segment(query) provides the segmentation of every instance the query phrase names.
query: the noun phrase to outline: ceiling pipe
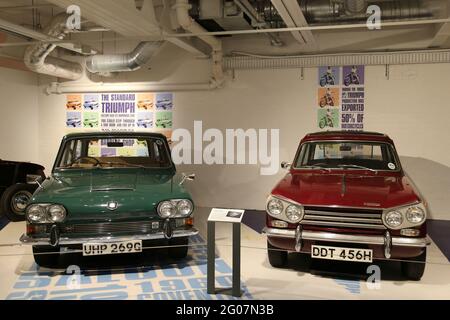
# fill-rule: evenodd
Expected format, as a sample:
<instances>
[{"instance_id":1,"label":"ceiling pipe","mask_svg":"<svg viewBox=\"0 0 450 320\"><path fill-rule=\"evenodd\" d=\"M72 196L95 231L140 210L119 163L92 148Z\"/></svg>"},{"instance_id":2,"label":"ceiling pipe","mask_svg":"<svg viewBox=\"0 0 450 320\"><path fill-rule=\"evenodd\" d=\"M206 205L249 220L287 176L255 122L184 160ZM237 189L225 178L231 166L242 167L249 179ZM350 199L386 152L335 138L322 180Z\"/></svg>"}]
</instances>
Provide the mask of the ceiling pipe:
<instances>
[{"instance_id":1,"label":"ceiling pipe","mask_svg":"<svg viewBox=\"0 0 450 320\"><path fill-rule=\"evenodd\" d=\"M307 26L308 24L298 3L297 0L270 0L274 8L275 8L287 27L296 27ZM302 45L308 44L315 45L315 41L311 31L293 31L291 33L295 40Z\"/></svg>"},{"instance_id":2,"label":"ceiling pipe","mask_svg":"<svg viewBox=\"0 0 450 320\"><path fill-rule=\"evenodd\" d=\"M345 0L344 4L345 8L349 14L361 13L362 12L366 10L367 8L366 0Z\"/></svg>"},{"instance_id":3,"label":"ceiling pipe","mask_svg":"<svg viewBox=\"0 0 450 320\"><path fill-rule=\"evenodd\" d=\"M101 82L97 83L62 83L54 82L46 87L46 92L48 95L53 94L71 94L88 92L97 93L101 93L120 92L124 90L127 90L135 92L166 92L195 91L206 91L218 88L218 84L214 82L204 83L181 83L177 84L163 83L152 83L140 82L132 83L128 82L122 83L105 83Z\"/></svg>"},{"instance_id":4,"label":"ceiling pipe","mask_svg":"<svg viewBox=\"0 0 450 320\"><path fill-rule=\"evenodd\" d=\"M126 72L138 70L144 65L149 62L158 49L163 45L164 41L157 41L153 42L142 42L132 51L126 54L106 55L97 55L89 57L86 61L86 67L89 72L94 73L98 73L102 75L108 75L114 72Z\"/></svg>"},{"instance_id":5,"label":"ceiling pipe","mask_svg":"<svg viewBox=\"0 0 450 320\"><path fill-rule=\"evenodd\" d=\"M31 39L48 42L60 40L38 31L7 21L3 19L0 19L0 30L4 30L6 32L15 36L19 36L27 39ZM65 49L81 54L95 54L98 52L87 46L80 44L81 43L76 44L73 42L67 42L63 43L58 43L57 45Z\"/></svg>"},{"instance_id":6,"label":"ceiling pipe","mask_svg":"<svg viewBox=\"0 0 450 320\"><path fill-rule=\"evenodd\" d=\"M252 24L260 29L270 28L270 25L264 19L249 2L248 0L234 0L234 3L248 16L252 19ZM284 46L283 41L276 35L269 33L267 35L270 39L271 45L278 47Z\"/></svg>"},{"instance_id":7,"label":"ceiling pipe","mask_svg":"<svg viewBox=\"0 0 450 320\"><path fill-rule=\"evenodd\" d=\"M25 51L24 60L25 65L32 71L42 74L73 80L77 80L81 78L83 74L83 69L81 64L49 56L52 51L56 48L56 44L41 43L29 46ZM56 16L45 30L46 35L47 33L51 38L64 39L70 31L67 27L66 23L68 16L65 12Z\"/></svg>"},{"instance_id":8,"label":"ceiling pipe","mask_svg":"<svg viewBox=\"0 0 450 320\"><path fill-rule=\"evenodd\" d=\"M213 36L206 35L197 36L206 43L212 48L212 75L213 81L218 83L219 85L224 82L223 66L222 68L223 57L222 44L220 40ZM191 7L188 0L176 0L175 4L172 8L176 11L176 15L178 22L183 29L193 34L198 33L205 33L209 32L193 20L189 14Z\"/></svg>"}]
</instances>

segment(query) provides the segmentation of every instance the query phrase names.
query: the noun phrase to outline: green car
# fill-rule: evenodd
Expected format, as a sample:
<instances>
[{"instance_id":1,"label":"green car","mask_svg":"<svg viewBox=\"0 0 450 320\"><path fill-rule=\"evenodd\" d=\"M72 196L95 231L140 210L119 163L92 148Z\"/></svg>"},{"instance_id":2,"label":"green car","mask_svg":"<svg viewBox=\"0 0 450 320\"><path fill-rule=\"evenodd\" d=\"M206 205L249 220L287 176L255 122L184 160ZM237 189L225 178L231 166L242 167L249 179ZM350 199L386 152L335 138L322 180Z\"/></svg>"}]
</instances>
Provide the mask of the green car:
<instances>
[{"instance_id":1,"label":"green car","mask_svg":"<svg viewBox=\"0 0 450 320\"><path fill-rule=\"evenodd\" d=\"M40 182L39 187L26 207L27 227L20 240L24 244L32 245L34 258L38 265L51 267L58 264L60 253L73 249L81 251L84 256L112 254L138 253L155 241L165 240L169 246L169 256L178 260L187 256L189 237L198 233L193 224L194 205L190 195L183 186L184 181L194 179L195 175L178 174L171 158L169 147L165 135L155 133L101 132L103 133L79 133L66 135L63 139L52 170L51 176ZM132 151L140 142L139 153ZM142 141L146 141L146 148L142 151Z\"/></svg>"},{"instance_id":2,"label":"green car","mask_svg":"<svg viewBox=\"0 0 450 320\"><path fill-rule=\"evenodd\" d=\"M171 128L172 126L172 120L170 119L157 119L156 122L156 127L159 128Z\"/></svg>"},{"instance_id":3,"label":"green car","mask_svg":"<svg viewBox=\"0 0 450 320\"><path fill-rule=\"evenodd\" d=\"M83 123L84 125L84 127L92 127L90 128L98 127L98 118L85 118Z\"/></svg>"}]
</instances>

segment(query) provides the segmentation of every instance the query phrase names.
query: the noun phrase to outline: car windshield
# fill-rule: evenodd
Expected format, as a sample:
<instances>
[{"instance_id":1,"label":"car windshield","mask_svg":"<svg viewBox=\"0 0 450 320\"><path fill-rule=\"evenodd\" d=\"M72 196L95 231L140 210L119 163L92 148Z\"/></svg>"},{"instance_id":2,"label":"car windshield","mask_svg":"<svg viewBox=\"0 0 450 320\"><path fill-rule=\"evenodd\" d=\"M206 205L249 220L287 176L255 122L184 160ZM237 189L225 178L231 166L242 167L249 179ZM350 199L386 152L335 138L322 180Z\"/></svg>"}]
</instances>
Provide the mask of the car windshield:
<instances>
[{"instance_id":1,"label":"car windshield","mask_svg":"<svg viewBox=\"0 0 450 320\"><path fill-rule=\"evenodd\" d=\"M341 141L337 142L323 141L319 142L303 143L294 163L294 168L333 169L366 170L376 171L377 170L387 170L391 171L400 170L399 165L394 148L389 143L371 142L363 142Z\"/></svg>"},{"instance_id":2,"label":"car windshield","mask_svg":"<svg viewBox=\"0 0 450 320\"><path fill-rule=\"evenodd\" d=\"M65 143L56 164L56 169L77 169L110 168L166 168L172 166L168 149L163 139L157 138L141 138L117 137L104 139L87 138L71 139Z\"/></svg>"}]
</instances>

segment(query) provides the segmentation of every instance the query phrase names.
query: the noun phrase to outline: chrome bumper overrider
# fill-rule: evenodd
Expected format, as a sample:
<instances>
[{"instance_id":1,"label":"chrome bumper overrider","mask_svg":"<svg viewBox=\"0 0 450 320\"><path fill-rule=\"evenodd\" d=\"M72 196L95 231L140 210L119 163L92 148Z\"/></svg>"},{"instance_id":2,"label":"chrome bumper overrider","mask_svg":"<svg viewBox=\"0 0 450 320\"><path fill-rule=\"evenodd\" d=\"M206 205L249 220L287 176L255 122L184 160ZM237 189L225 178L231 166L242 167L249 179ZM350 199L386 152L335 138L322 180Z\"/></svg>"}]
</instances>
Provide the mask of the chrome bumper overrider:
<instances>
[{"instance_id":1,"label":"chrome bumper overrider","mask_svg":"<svg viewBox=\"0 0 450 320\"><path fill-rule=\"evenodd\" d=\"M69 237L63 236L59 237L58 245L69 245L89 243L121 242L123 241L138 240L150 240L167 239L167 238L164 232L159 232L157 233L136 235L120 236L89 237ZM33 245L51 245L50 238L34 238L23 234L20 239L22 244ZM173 233L172 238L181 237L187 237L195 235L199 233L196 228L192 228L188 230L174 230Z\"/></svg>"},{"instance_id":2,"label":"chrome bumper overrider","mask_svg":"<svg viewBox=\"0 0 450 320\"><path fill-rule=\"evenodd\" d=\"M295 251L301 251L302 245L302 240L317 241L326 241L344 243L366 244L371 245L384 245L384 254L386 258L390 258L391 246L416 247L425 247L431 243L431 241L428 236L423 238L392 237L387 230L383 236L353 235L314 231L304 230L299 225L296 230L291 230L271 228L266 227L263 231L267 236L274 237L295 239Z\"/></svg>"}]
</instances>

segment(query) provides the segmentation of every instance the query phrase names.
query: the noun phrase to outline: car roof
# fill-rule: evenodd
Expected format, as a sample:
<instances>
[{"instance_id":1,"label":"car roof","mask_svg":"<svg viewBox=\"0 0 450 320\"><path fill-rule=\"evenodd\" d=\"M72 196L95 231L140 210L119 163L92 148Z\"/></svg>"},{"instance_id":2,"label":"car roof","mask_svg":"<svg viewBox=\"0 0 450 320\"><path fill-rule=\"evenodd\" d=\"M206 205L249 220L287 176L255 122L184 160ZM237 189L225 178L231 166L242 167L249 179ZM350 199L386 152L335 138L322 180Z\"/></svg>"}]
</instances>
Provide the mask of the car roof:
<instances>
[{"instance_id":1,"label":"car roof","mask_svg":"<svg viewBox=\"0 0 450 320\"><path fill-rule=\"evenodd\" d=\"M317 140L352 140L373 141L378 141L392 143L394 142L385 134L377 132L361 131L322 131L320 132L316 132L307 134L302 140L302 142Z\"/></svg>"},{"instance_id":2,"label":"car roof","mask_svg":"<svg viewBox=\"0 0 450 320\"><path fill-rule=\"evenodd\" d=\"M157 138L161 138L165 139L166 138L164 134L153 132L82 132L80 133L71 133L64 136L64 140L76 138L113 138L117 137L124 138L142 137Z\"/></svg>"}]
</instances>

